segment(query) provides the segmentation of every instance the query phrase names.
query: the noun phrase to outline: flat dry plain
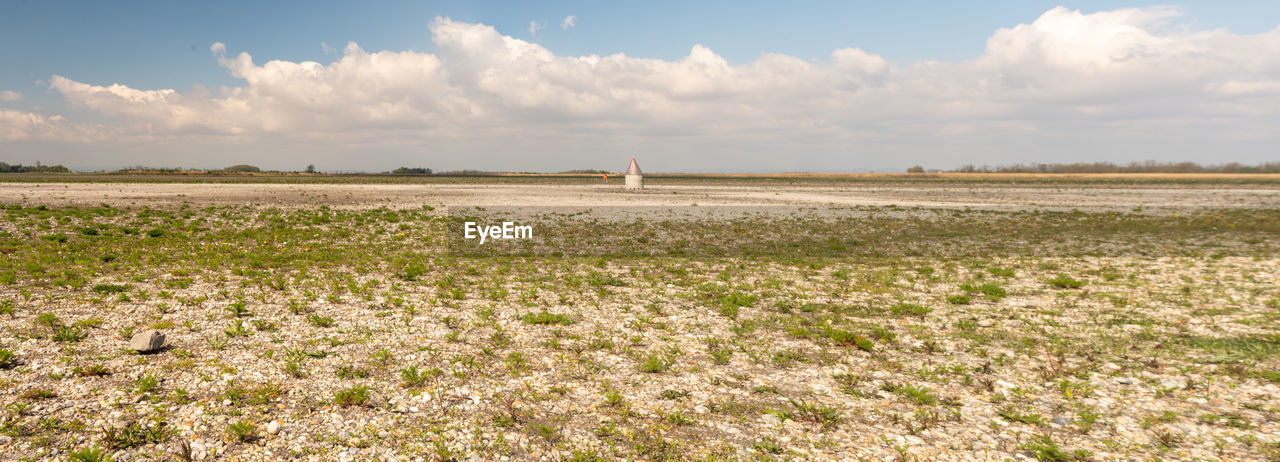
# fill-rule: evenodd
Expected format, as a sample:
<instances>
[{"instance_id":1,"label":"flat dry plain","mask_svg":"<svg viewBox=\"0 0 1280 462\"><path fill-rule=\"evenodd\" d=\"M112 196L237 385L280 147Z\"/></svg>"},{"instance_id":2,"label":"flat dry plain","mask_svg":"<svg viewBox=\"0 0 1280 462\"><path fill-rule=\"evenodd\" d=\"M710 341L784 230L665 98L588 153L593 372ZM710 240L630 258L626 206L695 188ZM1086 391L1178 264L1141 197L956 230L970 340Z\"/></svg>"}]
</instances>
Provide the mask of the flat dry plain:
<instances>
[{"instance_id":1,"label":"flat dry plain","mask_svg":"<svg viewBox=\"0 0 1280 462\"><path fill-rule=\"evenodd\" d=\"M1280 460L1280 177L831 176L651 178L647 190L632 193L590 177L405 178L395 177L145 177L0 175L0 452L4 459L149 460L497 460L770 460ZM533 239L484 247L460 238L460 216L498 221L511 212L536 229ZM167 347L144 355L128 349L128 338L150 328L166 333Z\"/></svg>"}]
</instances>

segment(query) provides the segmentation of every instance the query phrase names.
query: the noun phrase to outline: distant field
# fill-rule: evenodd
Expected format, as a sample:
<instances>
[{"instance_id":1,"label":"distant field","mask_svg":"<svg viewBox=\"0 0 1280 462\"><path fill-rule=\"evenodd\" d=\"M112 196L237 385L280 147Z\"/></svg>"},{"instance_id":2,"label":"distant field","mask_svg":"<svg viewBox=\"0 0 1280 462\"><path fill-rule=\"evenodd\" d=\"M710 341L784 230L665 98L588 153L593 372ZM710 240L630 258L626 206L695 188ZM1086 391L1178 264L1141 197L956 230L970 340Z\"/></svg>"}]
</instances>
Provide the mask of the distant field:
<instances>
[{"instance_id":1,"label":"distant field","mask_svg":"<svg viewBox=\"0 0 1280 462\"><path fill-rule=\"evenodd\" d=\"M621 460L1276 460L1280 450L1280 186L1211 178L1138 184L1121 178L964 180L654 177L652 189L634 193L579 177L195 177L176 182L88 182L89 175L0 176L0 458L45 459L96 446L122 460L268 460L291 457L319 460ZM484 248L460 235L464 221L528 223L534 238ZM150 329L166 332L168 348L146 355L126 348L132 335Z\"/></svg>"}]
</instances>

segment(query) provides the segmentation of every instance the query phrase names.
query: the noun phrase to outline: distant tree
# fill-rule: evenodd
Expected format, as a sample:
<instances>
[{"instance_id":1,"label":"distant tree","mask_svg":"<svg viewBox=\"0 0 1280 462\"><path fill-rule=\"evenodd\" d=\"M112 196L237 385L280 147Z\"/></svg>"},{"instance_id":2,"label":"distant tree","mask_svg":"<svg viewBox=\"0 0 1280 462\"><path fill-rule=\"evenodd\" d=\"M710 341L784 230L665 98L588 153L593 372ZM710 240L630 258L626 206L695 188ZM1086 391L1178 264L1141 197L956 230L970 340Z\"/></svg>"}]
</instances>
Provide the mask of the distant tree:
<instances>
[{"instance_id":1,"label":"distant tree","mask_svg":"<svg viewBox=\"0 0 1280 462\"><path fill-rule=\"evenodd\" d=\"M37 162L35 166L26 166L19 164L11 165L0 161L0 172L5 173L30 173L34 172L55 173L66 173L70 170L61 165L46 166Z\"/></svg>"},{"instance_id":2,"label":"distant tree","mask_svg":"<svg viewBox=\"0 0 1280 462\"><path fill-rule=\"evenodd\" d=\"M394 174L407 175L429 175L433 173L430 168L416 168L401 167L390 172Z\"/></svg>"},{"instance_id":3,"label":"distant tree","mask_svg":"<svg viewBox=\"0 0 1280 462\"><path fill-rule=\"evenodd\" d=\"M314 165L312 164L308 164L305 170L305 173L316 173L316 170Z\"/></svg>"},{"instance_id":4,"label":"distant tree","mask_svg":"<svg viewBox=\"0 0 1280 462\"><path fill-rule=\"evenodd\" d=\"M924 173L925 169L921 166L920 165L916 165L911 167L907 169L907 173Z\"/></svg>"},{"instance_id":5,"label":"distant tree","mask_svg":"<svg viewBox=\"0 0 1280 462\"><path fill-rule=\"evenodd\" d=\"M260 168L256 166L244 164L238 164L223 169L228 172L261 172Z\"/></svg>"}]
</instances>

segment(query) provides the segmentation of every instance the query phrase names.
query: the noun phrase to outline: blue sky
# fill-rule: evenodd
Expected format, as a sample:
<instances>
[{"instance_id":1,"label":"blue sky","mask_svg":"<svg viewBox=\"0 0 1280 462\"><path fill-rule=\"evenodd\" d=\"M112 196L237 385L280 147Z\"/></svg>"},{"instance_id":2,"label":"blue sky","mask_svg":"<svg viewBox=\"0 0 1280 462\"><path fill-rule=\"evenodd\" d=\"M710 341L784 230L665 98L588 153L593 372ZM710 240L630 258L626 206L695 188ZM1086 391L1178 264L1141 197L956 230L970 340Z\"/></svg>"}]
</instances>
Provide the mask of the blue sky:
<instances>
[{"instance_id":1,"label":"blue sky","mask_svg":"<svg viewBox=\"0 0 1280 462\"><path fill-rule=\"evenodd\" d=\"M674 62L688 58L695 43L704 46L731 67L748 68L764 53L774 53L822 66L833 65L833 50L853 48L882 59L899 75L920 71L922 62L966 63L988 56L987 41L997 30L1032 23L1060 4L1083 15L1126 8L1154 8L1159 2L949 2L629 2L131 2L125 6L100 2L23 1L6 3L0 16L1 91L22 95L0 102L0 110L58 118L57 124L99 125L98 130L141 123L135 113L73 99L66 90L50 87L54 75L87 85L105 87L115 84L142 91L171 89L188 97L202 85L218 96L217 89L249 86L210 52L213 43L224 43L228 58L247 52L256 66L272 60L329 64L343 57L345 44L355 41L364 52L390 51L440 55L431 26L438 16L465 25L491 26L498 34L539 46L558 58L616 54ZM54 135L0 138L0 161L58 157L77 165L105 167L162 161L166 144L246 147L268 155L289 145L290 134L275 131L256 139L206 137L182 140L192 129L187 125L162 140L122 136L95 140L109 152L145 151L151 154L133 157L99 153L91 159L84 141L61 141ZM944 168L960 163L1002 162L1010 160L1047 161L1063 152L1050 149L1043 158L1020 159L1009 154L974 158L975 162L937 155L939 146L950 146L945 139L913 148L911 140L875 139L880 149L866 151L866 139L856 140L857 124L822 116L810 126L840 125L851 130L814 148L812 167L775 161L778 153L804 151L811 134L783 129L768 145L778 149L748 152L759 157L758 169L844 170L857 164L892 170L901 166L865 158L882 153L908 154L917 149L922 160ZM1238 38L1268 35L1280 24L1280 2L1227 2L1185 1L1174 4L1181 12L1159 25L1137 25L1158 37L1216 30ZM479 129L462 127L448 137L454 157L434 153L420 163L487 169L497 165L466 165L458 156L498 164L537 165L539 156L503 160L487 134L465 143L457 139ZM636 144L689 153L734 144L732 134L685 133L686 144L653 135ZM382 137L349 144L351 150L386 152L384 167L416 160L393 141ZM563 154L571 142L556 141L545 156L568 168L595 161L583 147L578 154ZM1178 82L1183 85L1221 85L1232 81L1265 86L1274 75L1252 71L1251 75ZM1024 145L980 146L994 135L954 145L969 153L1026 149ZM1238 142L1241 160L1259 160L1258 136L1243 136ZM557 127L572 136L603 129L570 124ZM672 165L670 171L707 169L711 161ZM555 119L565 115L529 106L534 119ZM751 151L745 147L723 147L713 157ZM840 162L840 151L859 151L857 162ZM1250 115L1211 114L1214 124ZM401 143L422 143L440 138L421 134ZM1053 120L1060 108L1042 107L1039 114ZM1212 102L1198 101L1179 110L1194 111ZM757 107L762 103L746 97L733 102ZM937 122L936 133L951 133L945 125L956 121ZM905 115L901 127L925 122ZM577 18L573 27L560 27L570 14ZM756 130L756 121L744 121L741 130ZM531 35L531 20L542 27ZM1046 140L1028 139L1019 143L1037 144ZM1024 119L1015 113L1006 123ZM1222 140L1204 139L1206 147Z\"/></svg>"}]
</instances>

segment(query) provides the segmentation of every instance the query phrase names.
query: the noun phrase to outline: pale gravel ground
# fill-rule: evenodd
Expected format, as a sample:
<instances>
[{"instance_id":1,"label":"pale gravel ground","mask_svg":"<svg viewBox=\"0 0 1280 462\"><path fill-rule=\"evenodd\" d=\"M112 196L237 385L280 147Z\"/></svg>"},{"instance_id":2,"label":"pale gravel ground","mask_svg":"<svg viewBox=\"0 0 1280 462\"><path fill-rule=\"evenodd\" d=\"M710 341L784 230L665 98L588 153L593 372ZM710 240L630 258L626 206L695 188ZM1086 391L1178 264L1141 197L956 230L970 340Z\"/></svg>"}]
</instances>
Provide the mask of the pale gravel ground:
<instances>
[{"instance_id":1,"label":"pale gravel ground","mask_svg":"<svg viewBox=\"0 0 1280 462\"><path fill-rule=\"evenodd\" d=\"M416 208L423 205L442 206L498 205L509 206L685 206L695 203L701 206L835 206L968 207L1007 210L1033 208L1068 209L1111 209L1127 211L1133 208L1280 208L1280 188L1245 185L1118 187L1063 184L1046 187L927 185L833 185L829 186L703 185L650 183L642 192L627 192L616 186L592 185L481 185L435 184L428 185L238 184L59 183L0 183L0 203L92 206L105 203L117 206L170 206L188 202L196 206L253 204L261 206L302 207L321 204L354 209L371 207Z\"/></svg>"},{"instance_id":2,"label":"pale gravel ground","mask_svg":"<svg viewBox=\"0 0 1280 462\"><path fill-rule=\"evenodd\" d=\"M512 295L497 303L474 292L464 301L442 301L436 287L412 283L395 291L418 310L411 316L393 307L382 293L368 299L352 294L312 303L316 314L334 317L335 327L319 328L287 310L288 301L327 287L323 274L282 292L240 287L243 278L229 274L198 274L198 285L173 291L168 313L158 314L157 301L112 303L63 289L46 289L30 299L5 287L0 295L23 301L16 316L0 318L5 344L26 363L0 374L6 405L33 387L51 388L59 397L34 405L36 415L90 420L90 428L115 425L131 416L166 415L181 433L177 440L196 442L210 459L274 460L294 452L307 460L432 457L432 440L480 459L501 456L504 446L512 459L568 458L570 448L607 452L616 441L593 434L607 420L638 434L649 432L688 441L685 452L722 448L735 459L765 458L753 444L768 437L785 448L782 458L829 460L891 460L901 451L923 460L997 460L1027 458L1020 445L1033 435L1048 434L1065 449L1089 449L1095 460L1265 460L1264 446L1280 442L1280 385L1256 378L1228 376L1204 355L1161 357L1155 364L1111 350L1101 358L1069 357L1066 367L1091 373L1070 378L1093 389L1083 397L1065 399L1054 381L1039 376L1050 355L1041 347L1020 347L1016 340L1053 334L1076 338L1083 351L1093 344L1154 334L1226 337L1277 333L1274 322L1276 308L1263 304L1280 296L1280 260L1231 257L1217 260L1115 257L1080 259L995 259L990 265L1018 268L1017 277L1000 280L1011 296L955 306L942 301L976 270L933 258L913 263L940 269L936 279L901 275L853 292L833 272L844 268L855 283L875 280L885 269L854 264L807 270L770 263L744 270L731 260L686 265L697 281L649 280L635 275L648 269L644 261L610 263L607 267L531 268L502 281ZM494 205L519 206L739 206L881 205L996 208L1203 208L1280 206L1280 189L1237 188L810 187L655 186L641 194L594 186L462 185L0 184L0 203L171 207L179 204L305 207L326 204L346 208ZM776 326L777 302L787 300L883 307L904 299L934 308L926 317L846 316L857 323L885 326L899 335L894 341L877 342L875 354L790 335ZM696 300L694 287L723 273L734 273L732 283L760 288L781 279L783 288L738 315L763 324L742 339L729 365L712 363L705 338L734 338L732 321ZM542 291L537 304L575 318L567 327L530 326L518 319L532 309L515 300L524 288L599 269L628 283L598 298L589 290ZM255 319L279 322L279 330L233 339L225 350L212 350L204 338L228 326L223 290L246 291ZM40 312L52 312L68 322L94 317L105 320L68 360L64 344L12 334L29 331ZM152 322L154 316L174 322L169 341L191 361L170 352L143 357L123 353L117 329ZM785 397L757 391L762 385L839 410L845 421L829 430L762 412L789 408ZM554 447L524 427L497 428L491 416L504 412L503 398L514 394L528 421L554 422L566 445ZM238 408L222 403L229 384L282 383L286 392L270 405ZM162 410L128 390L144 373L162 376L161 392L186 389L196 401ZM1058 291L1044 285L1044 262L1074 276L1118 268L1126 277L1113 283L1091 275L1084 291ZM283 422L283 431L250 444L233 443L223 435L228 424L240 419ZM879 388L896 381L922 385L962 406L918 406ZM292 378L281 370L286 347L330 351L330 356L306 361L307 378ZM367 408L341 408L328 403L336 391L361 383L373 387L373 404ZM440 369L446 374L419 391L400 387L398 370L409 365ZM635 368L645 354L672 347L681 350L670 373L645 374ZM1010 402L1029 412L1068 420L1035 425L1006 421L997 412ZM115 374L101 378L49 378L86 363L106 364ZM954 408L961 415L914 434L905 426L924 411L947 415ZM980 323L976 333L994 337L981 351L955 333L959 321ZM483 354L496 323L515 342L490 359ZM635 414L629 416L602 405L604 388L618 389ZM341 379L333 371L346 362L370 368L370 378ZM117 460L161 458L169 446L123 451ZM808 361L778 368L769 355L790 350L803 352ZM32 445L0 440L0 451L40 458ZM1206 422L1207 415L1239 414L1249 429ZM1078 427L1080 404L1101 415L1087 434ZM968 373L921 378L921 369L961 365ZM529 369L509 371L503 360L509 352L523 352ZM858 375L857 395L842 391L833 374ZM444 316L460 319L462 341L448 341ZM741 415L713 410L728 399L753 406ZM386 370L374 366L371 356L384 347L396 358ZM663 417L679 409L695 424L673 428ZM391 274L355 274L360 281L378 280L382 289L396 283ZM1151 327L1128 322L1103 323L1122 314L1150 319ZM1181 434L1182 441L1166 449L1154 443L1160 434ZM613 350L588 348L589 340L603 336L617 344ZM1173 422L1143 423L1165 410L1177 413ZM165 288L150 280L133 284L154 294ZM686 399L662 399L662 390L688 391ZM979 371L1002 354L1010 359L989 372ZM482 373L463 364L462 357L480 358ZM204 295L211 299L190 305L174 300ZM661 315L643 307L659 299ZM489 284L483 274L468 278L474 284ZM85 432L79 443L93 441L97 432ZM451 373L477 375L464 383ZM490 322L478 313L494 308ZM353 342L329 345L325 337ZM938 349L924 350L931 337Z\"/></svg>"},{"instance_id":3,"label":"pale gravel ground","mask_svg":"<svg viewBox=\"0 0 1280 462\"><path fill-rule=\"evenodd\" d=\"M1138 325L1096 325L1118 310L1100 294L1124 295L1161 333L1221 336L1274 333L1274 327L1234 323L1271 312L1251 294L1280 282L1278 261L1230 258L1208 263L1179 259L1144 260L1101 258L1056 262L1074 275L1103 268L1124 268L1136 277L1115 285L1092 279L1088 293L1050 290L1032 270L1003 283L1011 297L956 306L937 301L970 275L964 270L935 280L897 281L911 288L904 293L839 292L827 269L794 280L779 299L886 306L903 295L935 309L922 319L873 316L860 319L898 332L897 340L879 343L875 354L789 336L766 325L743 338L729 365L712 365L703 339L732 337L730 320L693 301L693 289L629 278L627 265L611 265L608 272L629 281L603 304L582 293L547 294L549 311L572 314L577 323L564 327L529 326L518 319L532 308L472 299L448 307L438 304L430 287L414 286L404 298L421 307L415 316L380 316L386 300L344 296L339 302L315 302L315 313L337 319L335 327L319 330L284 308L289 293L264 292L265 301L252 303L253 319L278 320L280 330L233 339L225 351L209 350L202 336L227 326L222 307L231 301L218 296L193 306L175 304L165 319L193 321L192 327L169 330L174 348L192 353L193 364L184 366L172 352L141 359L118 352L123 341L108 334L156 311L152 303L117 303L100 332L74 347L116 372L108 378L48 379L88 360L57 361L61 345L34 338L9 345L29 363L3 376L23 384L2 394L7 398L35 384L57 390L58 400L36 405L39 415L90 419L92 428L111 425L122 417L156 415L156 407L126 390L145 372L162 376L162 392L183 388L197 401L161 412L199 447L232 460L265 460L288 454L314 454L309 461L432 454L430 422L446 422L438 437L460 453L505 444L516 459L570 456L569 450L552 448L526 430L494 428L490 415L503 412L502 397L529 392L548 398L515 402L531 418L557 422L567 444L574 449L605 451L610 447L591 433L607 420L639 428L662 427L663 416L679 409L696 423L684 429L716 443L684 447L690 453L722 446L737 457L754 458L753 443L765 437L781 443L790 458L889 460L897 447L924 460L998 460L1025 455L1019 445L1032 435L1049 434L1066 449L1090 449L1097 460L1129 460L1157 456L1170 460L1243 460L1263 457L1261 446L1280 441L1280 388L1275 383L1221 376L1203 358L1161 357L1155 367L1142 358L1099 357L1090 362L1070 354L1065 367L1090 372L1087 377L1068 375L1074 384L1087 384L1093 390L1072 402L1061 395L1054 380L1040 378L1049 351L1018 346L1013 338L1049 331L1087 341L1105 334L1126 337L1142 330ZM251 421L281 420L284 431L250 444L229 443L222 433L238 409L221 401L230 384L282 383L287 391L274 405L242 408ZM785 397L755 391L767 384L783 395L837 408L845 421L826 432L809 423L778 419L762 410L789 408ZM1215 317L1192 316L1169 299L1188 278L1203 285L1246 272L1260 279L1199 294L1195 305L1232 308L1233 314ZM919 383L941 398L954 397L961 406L917 406L878 388L889 382ZM996 393L1010 395L1014 387L1027 390L1023 399L1006 399L1028 412L1069 422L1034 425L1008 422L997 415ZM308 378L292 379L279 366L285 348L325 349L331 355L307 361ZM515 342L491 360L477 354L494 329L476 315L484 307L495 307L492 322L502 326ZM397 369L411 365L440 368L447 374L420 391L398 387ZM336 391L358 384L373 387L372 408L340 408L326 403ZM104 315L102 305L73 299L40 308L68 320ZM673 347L682 351L669 373L647 374L635 369L640 356ZM983 322L976 332L997 337L990 346L976 349L953 335L956 321ZM948 415L954 408L960 416L914 434L896 420L912 421L919 410ZM1252 426L1247 431L1203 422L1202 414L1239 414ZM631 418L602 405L604 388L618 389L632 408ZM967 384L954 372L924 381L917 370L962 365L975 380ZM478 373L456 361L459 356L477 356L489 365L462 386L450 373ZM1077 430L1076 405L1092 407L1101 417L1089 434ZM371 369L370 379L339 379L331 371L348 362ZM811 359L783 368L769 361L771 352L801 351ZM742 310L741 318L767 320L775 311L773 298ZM506 372L503 360L506 351L522 351L529 365L527 372ZM747 276L757 281L794 275L792 268L768 265ZM750 404L755 410L736 416L712 411L726 399ZM463 341L445 341L444 315L462 320ZM859 375L858 396L843 392L833 374ZM28 312L0 322L5 329L29 330L33 316ZM1158 431L1182 435L1179 445L1163 450L1153 444ZM390 370L380 370L370 358L382 347L395 357ZM1176 420L1143 428L1142 419L1167 411L1177 412ZM175 291L177 297L213 294L227 283ZM605 337L617 343L614 351L583 349L590 339ZM843 266L856 280L877 273L878 267ZM690 397L671 401L658 396L662 390L686 390ZM325 336L355 341L334 347L312 343ZM977 371L1001 355L1009 359L987 374ZM650 300L664 300L660 316L641 307ZM562 331L562 348L546 346L556 330ZM158 456L167 448L142 448L140 457ZM921 350L929 337L940 342L935 352ZM697 272L715 273L726 268L712 263ZM1018 259L993 263L1018 268ZM556 386L566 387L562 397L550 392ZM1185 390L1190 380L1203 388Z\"/></svg>"}]
</instances>

